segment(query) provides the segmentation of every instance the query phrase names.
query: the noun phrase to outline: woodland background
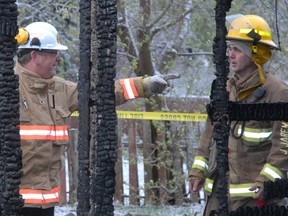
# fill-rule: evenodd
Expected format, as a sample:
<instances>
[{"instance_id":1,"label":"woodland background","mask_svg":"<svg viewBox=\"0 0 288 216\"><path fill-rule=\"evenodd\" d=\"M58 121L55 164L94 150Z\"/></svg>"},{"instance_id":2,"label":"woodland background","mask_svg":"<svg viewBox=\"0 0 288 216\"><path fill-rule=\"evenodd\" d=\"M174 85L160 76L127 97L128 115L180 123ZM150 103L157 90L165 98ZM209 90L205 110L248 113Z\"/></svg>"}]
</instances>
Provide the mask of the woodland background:
<instances>
[{"instance_id":1,"label":"woodland background","mask_svg":"<svg viewBox=\"0 0 288 216\"><path fill-rule=\"evenodd\" d=\"M118 14L117 69L116 79L130 77L158 74L180 73L182 78L173 81L174 88L163 96L158 96L147 99L140 99L118 107L119 110L166 111L172 112L205 113L205 104L209 102L209 98L212 80L215 79L212 49L215 32L214 9L216 0L118 0ZM138 205L148 204L177 205L189 204L198 200L189 195L187 187L187 175L203 126L203 122L164 122L154 121L144 122L124 120L119 120L118 124L119 146L119 160L117 166L117 180L121 179L116 186L115 200L123 205L125 197L129 197L129 204ZM77 82L79 65L79 12L78 1L66 0L53 1L49 0L23 0L17 1L19 12L18 23L21 28L35 21L44 21L49 22L55 26L59 33L61 42L69 47L68 51L61 53L63 60L57 70L59 76ZM282 51L276 51L268 69L282 80L288 80L287 57L288 1L284 0L267 1L261 0L238 0L232 2L232 6L228 14L256 14L262 16L270 25L274 38L274 42L280 46ZM130 168L134 166L143 156L145 185L136 189L123 180L122 155L130 160ZM129 147L131 139L131 132L135 138L131 140L142 148L140 157L140 150L131 153ZM142 196L138 190L145 191L144 201L140 202ZM129 187L129 195L124 192L125 184ZM187 167L183 171L183 165Z\"/></svg>"}]
</instances>

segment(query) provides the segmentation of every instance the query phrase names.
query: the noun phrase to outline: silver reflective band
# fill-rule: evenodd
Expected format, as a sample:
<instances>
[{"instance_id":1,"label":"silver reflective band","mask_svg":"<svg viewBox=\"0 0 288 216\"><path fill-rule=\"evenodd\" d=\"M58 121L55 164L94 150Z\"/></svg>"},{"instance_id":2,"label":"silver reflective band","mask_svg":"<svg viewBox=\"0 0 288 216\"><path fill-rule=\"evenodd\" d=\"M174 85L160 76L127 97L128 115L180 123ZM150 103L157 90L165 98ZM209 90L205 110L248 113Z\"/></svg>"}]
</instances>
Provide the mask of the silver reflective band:
<instances>
[{"instance_id":1,"label":"silver reflective band","mask_svg":"<svg viewBox=\"0 0 288 216\"><path fill-rule=\"evenodd\" d=\"M244 131L244 134L242 134L246 137L251 138L269 138L271 136L272 132L258 132L260 133L254 132L250 132ZM239 127L238 133L239 135L241 134L241 130Z\"/></svg>"},{"instance_id":2,"label":"silver reflective band","mask_svg":"<svg viewBox=\"0 0 288 216\"><path fill-rule=\"evenodd\" d=\"M250 183L246 183L248 184L231 184L229 188L229 192L231 197L253 197L255 195L255 191L250 191L249 189L254 185Z\"/></svg>"},{"instance_id":3,"label":"silver reflective band","mask_svg":"<svg viewBox=\"0 0 288 216\"><path fill-rule=\"evenodd\" d=\"M214 181L208 178L206 178L205 181L204 190L211 193L213 188Z\"/></svg>"},{"instance_id":4,"label":"silver reflective band","mask_svg":"<svg viewBox=\"0 0 288 216\"><path fill-rule=\"evenodd\" d=\"M128 95L130 99L134 99L135 97L134 93L133 92L129 79L124 79L125 88L126 88Z\"/></svg>"},{"instance_id":5,"label":"silver reflective band","mask_svg":"<svg viewBox=\"0 0 288 216\"><path fill-rule=\"evenodd\" d=\"M194 165L198 165L202 167L206 170L208 170L208 164L201 160L195 160L193 164Z\"/></svg>"},{"instance_id":6,"label":"silver reflective band","mask_svg":"<svg viewBox=\"0 0 288 216\"><path fill-rule=\"evenodd\" d=\"M273 170L268 167L264 167L262 171L263 172L267 173L268 174L274 178L274 179L279 178L281 178L281 176L279 175Z\"/></svg>"}]
</instances>

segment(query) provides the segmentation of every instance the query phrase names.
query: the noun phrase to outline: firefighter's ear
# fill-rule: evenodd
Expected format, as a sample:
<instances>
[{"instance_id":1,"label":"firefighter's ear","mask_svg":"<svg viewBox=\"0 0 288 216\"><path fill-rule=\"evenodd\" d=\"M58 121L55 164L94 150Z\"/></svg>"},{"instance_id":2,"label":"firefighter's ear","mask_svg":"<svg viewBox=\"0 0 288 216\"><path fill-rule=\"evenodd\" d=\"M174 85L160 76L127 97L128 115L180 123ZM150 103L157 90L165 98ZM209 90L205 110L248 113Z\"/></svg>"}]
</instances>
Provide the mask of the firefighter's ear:
<instances>
[{"instance_id":1,"label":"firefighter's ear","mask_svg":"<svg viewBox=\"0 0 288 216\"><path fill-rule=\"evenodd\" d=\"M37 51L33 50L32 50L30 54L31 56L31 60L36 64L40 64L40 55Z\"/></svg>"}]
</instances>

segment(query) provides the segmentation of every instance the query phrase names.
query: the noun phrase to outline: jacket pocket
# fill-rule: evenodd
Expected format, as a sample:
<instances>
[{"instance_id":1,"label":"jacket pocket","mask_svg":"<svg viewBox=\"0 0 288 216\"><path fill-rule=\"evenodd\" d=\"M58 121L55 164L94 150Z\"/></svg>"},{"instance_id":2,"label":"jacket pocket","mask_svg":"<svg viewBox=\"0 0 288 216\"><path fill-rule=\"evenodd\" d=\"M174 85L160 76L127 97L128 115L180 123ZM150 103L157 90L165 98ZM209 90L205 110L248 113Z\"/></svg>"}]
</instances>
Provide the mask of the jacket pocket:
<instances>
[{"instance_id":1,"label":"jacket pocket","mask_svg":"<svg viewBox=\"0 0 288 216\"><path fill-rule=\"evenodd\" d=\"M251 165L256 164L265 164L266 158L268 157L264 157L267 155L263 152L260 153L254 154L253 154L249 156L249 160L251 164Z\"/></svg>"},{"instance_id":2,"label":"jacket pocket","mask_svg":"<svg viewBox=\"0 0 288 216\"><path fill-rule=\"evenodd\" d=\"M56 135L57 135L54 144L59 145L68 144L68 118L71 114L71 112L67 109L61 108L57 108L56 111L56 120L55 118L56 127L55 125Z\"/></svg>"},{"instance_id":3,"label":"jacket pocket","mask_svg":"<svg viewBox=\"0 0 288 216\"><path fill-rule=\"evenodd\" d=\"M65 119L66 120L71 114L71 112L69 110L62 107L58 108L56 108L57 115L56 118L57 120L61 120Z\"/></svg>"}]
</instances>

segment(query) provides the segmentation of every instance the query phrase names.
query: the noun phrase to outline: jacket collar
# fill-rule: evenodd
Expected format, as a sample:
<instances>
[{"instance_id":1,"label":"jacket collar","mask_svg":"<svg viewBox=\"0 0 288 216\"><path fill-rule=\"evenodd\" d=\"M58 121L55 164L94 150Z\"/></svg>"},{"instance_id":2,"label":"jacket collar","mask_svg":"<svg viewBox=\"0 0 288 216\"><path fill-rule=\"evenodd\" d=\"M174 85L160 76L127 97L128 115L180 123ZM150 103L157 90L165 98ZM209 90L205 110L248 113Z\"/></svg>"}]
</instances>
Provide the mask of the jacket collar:
<instances>
[{"instance_id":1,"label":"jacket collar","mask_svg":"<svg viewBox=\"0 0 288 216\"><path fill-rule=\"evenodd\" d=\"M237 99L243 100L244 99L252 93L257 87L261 86L260 81L258 70L259 69L257 69L252 72L244 76L240 76L237 74L234 75L231 80L231 84L235 87L237 96Z\"/></svg>"},{"instance_id":2,"label":"jacket collar","mask_svg":"<svg viewBox=\"0 0 288 216\"><path fill-rule=\"evenodd\" d=\"M16 74L18 74L20 78L24 79L22 83L28 87L31 89L38 90L50 88L54 86L54 81L53 77L48 79L44 79L42 78L36 73L25 68L17 61L15 65L15 70ZM27 85L28 83L28 86Z\"/></svg>"}]
</instances>

